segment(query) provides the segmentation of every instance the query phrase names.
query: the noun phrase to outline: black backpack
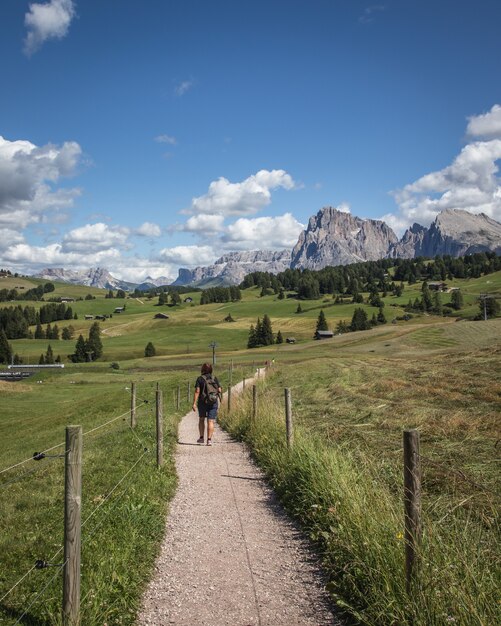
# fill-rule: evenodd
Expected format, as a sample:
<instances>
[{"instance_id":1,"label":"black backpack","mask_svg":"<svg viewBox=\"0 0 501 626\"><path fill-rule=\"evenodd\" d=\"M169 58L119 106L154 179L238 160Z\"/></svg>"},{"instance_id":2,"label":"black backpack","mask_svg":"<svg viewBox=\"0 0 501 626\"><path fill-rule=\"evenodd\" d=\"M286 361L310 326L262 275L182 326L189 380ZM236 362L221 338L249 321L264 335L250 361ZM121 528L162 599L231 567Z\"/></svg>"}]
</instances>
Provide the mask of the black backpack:
<instances>
[{"instance_id":1,"label":"black backpack","mask_svg":"<svg viewBox=\"0 0 501 626\"><path fill-rule=\"evenodd\" d=\"M202 398L205 404L209 406L216 404L218 400L219 396L219 384L211 375L203 376L205 383L202 390Z\"/></svg>"}]
</instances>

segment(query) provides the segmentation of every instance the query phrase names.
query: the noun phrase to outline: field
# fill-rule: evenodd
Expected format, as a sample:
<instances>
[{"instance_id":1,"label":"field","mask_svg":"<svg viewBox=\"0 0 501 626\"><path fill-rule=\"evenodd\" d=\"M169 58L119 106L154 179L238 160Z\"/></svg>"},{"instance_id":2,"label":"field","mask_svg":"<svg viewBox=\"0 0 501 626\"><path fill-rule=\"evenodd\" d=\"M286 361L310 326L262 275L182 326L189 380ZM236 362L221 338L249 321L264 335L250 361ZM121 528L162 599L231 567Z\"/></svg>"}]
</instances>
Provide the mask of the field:
<instances>
[{"instance_id":1,"label":"field","mask_svg":"<svg viewBox=\"0 0 501 626\"><path fill-rule=\"evenodd\" d=\"M322 342L312 340L319 311L323 309L331 329L341 320L350 321L355 304L335 304L331 296L301 303L304 312L296 314L296 298L260 297L258 288L242 291L242 302L199 306L200 292L191 293L194 303L159 307L154 299L104 299L105 291L58 284L52 295L80 298L91 292L97 298L70 303L79 319L57 322L60 329L69 324L86 337L91 323L83 315L112 314L101 326L104 356L95 363L71 364L66 357L74 351L75 341L14 340L11 345L26 363L35 363L50 343L65 365L64 371L41 372L21 383L0 383L1 410L0 497L2 512L0 523L0 624L58 624L60 607L60 567L32 571L8 594L13 585L40 559L62 564L63 458L55 457L3 470L63 442L66 424L82 424L84 432L84 459L83 530L82 608L84 624L133 624L141 592L149 576L163 528L164 513L175 488L175 474L171 458L178 418L188 410L188 380L192 385L202 362L211 359L210 343L216 341L217 373L225 387L229 381L228 364L233 363L233 381L249 376L257 364L273 362L270 374L260 386L259 428L249 422L249 395L224 418L227 428L247 441L284 503L317 543L331 579L329 587L338 604L354 619L366 624L491 624L499 618L499 604L494 596L498 571L499 443L501 320L467 321L478 312L478 293L501 290L500 272L474 280L453 282L465 293L465 307L456 317L416 316L406 322L391 323L420 292L420 284L407 286L401 298L385 297L387 324L368 331L344 334ZM423 460L424 561L422 583L413 600L406 597L403 579L401 479L402 429L415 427L420 431ZM275 331L296 338L296 343L246 350L249 327L267 312ZM164 394L166 425L166 463L160 471L155 464L154 400L157 383ZM283 438L283 387L291 388L296 433L294 453L287 452ZM138 427L129 427L130 381L138 387ZM144 359L144 348L151 340L158 356ZM5 280L32 288L32 281L12 277ZM183 401L178 411L173 398L179 385ZM126 305L124 313L114 314L115 307ZM170 319L153 319L160 310ZM38 306L36 302L0 303ZM61 454L61 445L48 454ZM230 312L235 322L223 321ZM375 308L364 305L370 317Z\"/></svg>"}]
</instances>

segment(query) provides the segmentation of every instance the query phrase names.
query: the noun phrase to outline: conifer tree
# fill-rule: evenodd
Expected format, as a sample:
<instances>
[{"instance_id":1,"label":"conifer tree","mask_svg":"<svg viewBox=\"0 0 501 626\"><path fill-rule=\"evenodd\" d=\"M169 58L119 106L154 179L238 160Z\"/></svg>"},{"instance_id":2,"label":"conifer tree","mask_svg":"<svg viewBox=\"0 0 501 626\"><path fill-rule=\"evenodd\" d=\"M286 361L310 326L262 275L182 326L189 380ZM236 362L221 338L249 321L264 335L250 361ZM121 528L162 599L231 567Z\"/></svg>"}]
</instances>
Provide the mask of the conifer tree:
<instances>
[{"instance_id":1,"label":"conifer tree","mask_svg":"<svg viewBox=\"0 0 501 626\"><path fill-rule=\"evenodd\" d=\"M36 326L36 328L34 336L35 339L44 339L45 337L45 333L39 321Z\"/></svg>"},{"instance_id":2,"label":"conifer tree","mask_svg":"<svg viewBox=\"0 0 501 626\"><path fill-rule=\"evenodd\" d=\"M276 337L276 344L282 344L283 342L283 336L280 330L279 330Z\"/></svg>"},{"instance_id":3,"label":"conifer tree","mask_svg":"<svg viewBox=\"0 0 501 626\"><path fill-rule=\"evenodd\" d=\"M256 333L254 325L251 325L250 327L248 340L247 347L249 348L253 348L257 346L256 337Z\"/></svg>"},{"instance_id":4,"label":"conifer tree","mask_svg":"<svg viewBox=\"0 0 501 626\"><path fill-rule=\"evenodd\" d=\"M45 365L45 361L43 353L40 356L38 365Z\"/></svg>"},{"instance_id":5,"label":"conifer tree","mask_svg":"<svg viewBox=\"0 0 501 626\"><path fill-rule=\"evenodd\" d=\"M100 330L100 326L98 322L94 322L89 330L89 338L86 344L86 352L92 352L93 361L101 357L103 352L102 342L100 336L101 332Z\"/></svg>"},{"instance_id":6,"label":"conifer tree","mask_svg":"<svg viewBox=\"0 0 501 626\"><path fill-rule=\"evenodd\" d=\"M49 343L45 356L45 364L54 364L54 358L53 351L50 344Z\"/></svg>"},{"instance_id":7,"label":"conifer tree","mask_svg":"<svg viewBox=\"0 0 501 626\"><path fill-rule=\"evenodd\" d=\"M323 310L321 310L318 317L316 327L316 332L321 331L326 331L328 330L328 326L326 318L324 313Z\"/></svg>"},{"instance_id":8,"label":"conifer tree","mask_svg":"<svg viewBox=\"0 0 501 626\"><path fill-rule=\"evenodd\" d=\"M451 297L451 303L452 307L456 310L460 310L463 307L464 303L462 292L458 289L452 292Z\"/></svg>"},{"instance_id":9,"label":"conifer tree","mask_svg":"<svg viewBox=\"0 0 501 626\"><path fill-rule=\"evenodd\" d=\"M12 349L8 341L5 331L2 329L0 329L0 363L4 363L9 364L12 358Z\"/></svg>"},{"instance_id":10,"label":"conifer tree","mask_svg":"<svg viewBox=\"0 0 501 626\"><path fill-rule=\"evenodd\" d=\"M386 324L387 322L386 318L384 314L383 307L380 307L379 310L377 317L377 323L380 324Z\"/></svg>"},{"instance_id":11,"label":"conifer tree","mask_svg":"<svg viewBox=\"0 0 501 626\"><path fill-rule=\"evenodd\" d=\"M268 345L272 345L274 342L272 327L270 317L266 314L265 314L262 321L261 328L260 339L261 345L267 346Z\"/></svg>"},{"instance_id":12,"label":"conifer tree","mask_svg":"<svg viewBox=\"0 0 501 626\"><path fill-rule=\"evenodd\" d=\"M302 311L301 303L298 303L298 304L297 308L295 312L297 313L295 314L299 314L303 312Z\"/></svg>"},{"instance_id":13,"label":"conifer tree","mask_svg":"<svg viewBox=\"0 0 501 626\"><path fill-rule=\"evenodd\" d=\"M153 342L148 342L148 343L145 348L144 355L146 357L152 357L156 355L156 351L154 345L151 343Z\"/></svg>"}]
</instances>

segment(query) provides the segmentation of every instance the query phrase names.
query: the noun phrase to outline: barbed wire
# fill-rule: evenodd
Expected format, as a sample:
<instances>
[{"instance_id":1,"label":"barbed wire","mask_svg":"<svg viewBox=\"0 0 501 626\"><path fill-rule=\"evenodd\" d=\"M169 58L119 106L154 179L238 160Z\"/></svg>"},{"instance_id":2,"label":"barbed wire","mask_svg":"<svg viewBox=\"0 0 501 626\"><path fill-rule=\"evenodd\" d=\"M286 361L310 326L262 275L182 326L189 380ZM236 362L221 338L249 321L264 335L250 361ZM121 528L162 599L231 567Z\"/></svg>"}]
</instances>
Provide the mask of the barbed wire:
<instances>
[{"instance_id":1,"label":"barbed wire","mask_svg":"<svg viewBox=\"0 0 501 626\"><path fill-rule=\"evenodd\" d=\"M14 625L19 624L23 618L28 612L35 603L45 592L52 583L61 572L63 568L66 564L67 560L65 562L59 565L55 573L47 582L42 589L28 606L23 613L17 620Z\"/></svg>"},{"instance_id":2,"label":"barbed wire","mask_svg":"<svg viewBox=\"0 0 501 626\"><path fill-rule=\"evenodd\" d=\"M132 466L107 494L104 498L94 509L82 523L80 528L83 528L87 523L95 514L108 500L113 493L132 471L142 459L149 451L148 449L144 449L143 453L136 461Z\"/></svg>"}]
</instances>

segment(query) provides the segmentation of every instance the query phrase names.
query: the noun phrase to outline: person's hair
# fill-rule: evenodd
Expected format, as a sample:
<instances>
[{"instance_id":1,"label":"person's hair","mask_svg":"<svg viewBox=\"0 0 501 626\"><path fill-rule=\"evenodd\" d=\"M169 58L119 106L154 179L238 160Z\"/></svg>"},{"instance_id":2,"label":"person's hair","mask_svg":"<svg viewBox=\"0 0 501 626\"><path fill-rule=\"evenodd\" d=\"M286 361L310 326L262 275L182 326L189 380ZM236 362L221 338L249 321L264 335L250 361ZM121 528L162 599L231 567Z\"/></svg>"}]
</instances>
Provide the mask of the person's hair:
<instances>
[{"instance_id":1,"label":"person's hair","mask_svg":"<svg viewBox=\"0 0 501 626\"><path fill-rule=\"evenodd\" d=\"M211 364L209 363L204 363L201 368L201 374L203 375L208 374L212 374L213 369Z\"/></svg>"}]
</instances>

